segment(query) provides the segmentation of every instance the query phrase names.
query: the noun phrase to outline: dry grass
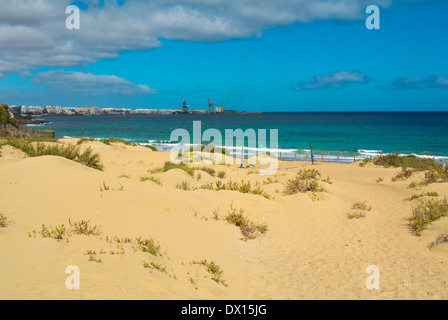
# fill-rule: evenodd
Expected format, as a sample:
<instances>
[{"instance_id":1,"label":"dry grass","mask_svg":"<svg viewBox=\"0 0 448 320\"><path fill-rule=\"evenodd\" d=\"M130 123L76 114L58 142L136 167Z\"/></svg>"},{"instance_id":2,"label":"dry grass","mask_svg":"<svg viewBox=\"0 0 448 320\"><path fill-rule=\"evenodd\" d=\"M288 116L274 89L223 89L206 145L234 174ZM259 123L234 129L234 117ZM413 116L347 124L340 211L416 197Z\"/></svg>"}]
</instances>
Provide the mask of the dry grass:
<instances>
[{"instance_id":1,"label":"dry grass","mask_svg":"<svg viewBox=\"0 0 448 320\"><path fill-rule=\"evenodd\" d=\"M141 176L140 179L141 182L150 181L155 183L161 186L162 186L162 183L160 179L153 176Z\"/></svg>"},{"instance_id":2,"label":"dry grass","mask_svg":"<svg viewBox=\"0 0 448 320\"><path fill-rule=\"evenodd\" d=\"M261 185L257 182L252 188L252 184L250 182L246 182L242 179L241 183L230 181L226 183L219 181L215 182L215 184L211 183L206 184L201 186L200 189L220 191L222 190L233 191L237 191L243 193L248 193L265 197L266 199L270 199L270 195L268 193L261 189Z\"/></svg>"},{"instance_id":3,"label":"dry grass","mask_svg":"<svg viewBox=\"0 0 448 320\"><path fill-rule=\"evenodd\" d=\"M54 227L53 226L47 227L44 225L42 225L42 230L39 232L43 238L50 238L58 240L62 240L71 236L71 234L64 224Z\"/></svg>"},{"instance_id":4,"label":"dry grass","mask_svg":"<svg viewBox=\"0 0 448 320\"><path fill-rule=\"evenodd\" d=\"M90 225L90 221L83 220L78 222L72 221L69 217L69 225L68 229L64 224L59 225L55 227L51 226L47 227L43 224L40 233L43 238L50 238L58 240L67 239L74 235L98 236L101 235L101 230L102 226ZM33 232L35 235L36 233L34 230Z\"/></svg>"},{"instance_id":5,"label":"dry grass","mask_svg":"<svg viewBox=\"0 0 448 320\"><path fill-rule=\"evenodd\" d=\"M1 228L5 228L9 225L10 221L9 222L9 217L2 213L0 213L0 226Z\"/></svg>"},{"instance_id":6,"label":"dry grass","mask_svg":"<svg viewBox=\"0 0 448 320\"><path fill-rule=\"evenodd\" d=\"M204 266L209 274L211 274L211 279L216 282L216 283L221 284L227 287L226 281L222 279L223 272L220 267L220 266L216 264L213 262L207 262L207 260L204 260L200 261L194 261L191 263Z\"/></svg>"},{"instance_id":7,"label":"dry grass","mask_svg":"<svg viewBox=\"0 0 448 320\"><path fill-rule=\"evenodd\" d=\"M69 231L72 232L77 235L84 235L91 236L89 235L97 236L101 235L101 226L94 225L94 226L90 225L90 221L86 221L84 220L77 222L72 222L70 218L69 221L70 227Z\"/></svg>"},{"instance_id":8,"label":"dry grass","mask_svg":"<svg viewBox=\"0 0 448 320\"><path fill-rule=\"evenodd\" d=\"M191 189L191 188L188 182L184 180L182 181L181 182L181 183L176 185L176 188L179 189L186 191L190 191Z\"/></svg>"},{"instance_id":9,"label":"dry grass","mask_svg":"<svg viewBox=\"0 0 448 320\"><path fill-rule=\"evenodd\" d=\"M448 243L448 233L442 233L429 245L429 249L431 249L443 243Z\"/></svg>"},{"instance_id":10,"label":"dry grass","mask_svg":"<svg viewBox=\"0 0 448 320\"><path fill-rule=\"evenodd\" d=\"M406 180L412 176L413 172L413 170L408 168L402 167L401 171L398 172L396 176L392 178L392 179L393 182L402 180L400 181Z\"/></svg>"},{"instance_id":11,"label":"dry grass","mask_svg":"<svg viewBox=\"0 0 448 320\"><path fill-rule=\"evenodd\" d=\"M219 171L218 174L218 176L220 179L224 179L226 176L227 175L225 171Z\"/></svg>"},{"instance_id":12,"label":"dry grass","mask_svg":"<svg viewBox=\"0 0 448 320\"><path fill-rule=\"evenodd\" d=\"M261 235L265 234L268 230L268 226L265 224L256 224L248 219L244 214L244 210L242 209L238 210L231 205L230 212L229 210L228 214L225 219L228 223L239 227L244 237L243 240L247 241L248 240L254 239Z\"/></svg>"},{"instance_id":13,"label":"dry grass","mask_svg":"<svg viewBox=\"0 0 448 320\"><path fill-rule=\"evenodd\" d=\"M135 248L143 252L148 253L154 256L160 256L161 254L160 249L160 245L156 244L154 240L152 239L142 239L141 237L136 239L137 243L137 247Z\"/></svg>"},{"instance_id":14,"label":"dry grass","mask_svg":"<svg viewBox=\"0 0 448 320\"><path fill-rule=\"evenodd\" d=\"M415 234L419 236L421 235L421 231L425 229L430 223L448 215L448 202L446 198L442 200L437 199L425 200L420 200L417 206L413 210L413 214L410 220L410 225Z\"/></svg>"},{"instance_id":15,"label":"dry grass","mask_svg":"<svg viewBox=\"0 0 448 320\"><path fill-rule=\"evenodd\" d=\"M425 196L432 197L437 197L440 195L436 192L428 192L417 195L415 194L410 197L405 199L406 200L411 201L419 199Z\"/></svg>"},{"instance_id":16,"label":"dry grass","mask_svg":"<svg viewBox=\"0 0 448 320\"><path fill-rule=\"evenodd\" d=\"M92 168L97 169L102 171L104 168L102 164L98 153L93 153L93 149L88 148L81 152L80 147L81 146L57 144L48 145L41 142L41 140L31 139L24 139L10 138L10 137L2 141L2 145L9 145L22 151L30 157L51 156L59 156L82 164Z\"/></svg>"},{"instance_id":17,"label":"dry grass","mask_svg":"<svg viewBox=\"0 0 448 320\"><path fill-rule=\"evenodd\" d=\"M324 188L320 186L318 182L320 178L321 174L317 170L313 169L301 169L294 179L288 180L283 193L286 195L290 195L300 193L305 193L309 191L312 192L323 192Z\"/></svg>"},{"instance_id":18,"label":"dry grass","mask_svg":"<svg viewBox=\"0 0 448 320\"><path fill-rule=\"evenodd\" d=\"M183 163L177 164L175 164L171 162L166 162L164 165L164 167L151 170L150 169L150 173L154 174L155 173L160 173L167 172L174 169L178 169L182 170L188 174L193 177L194 175L195 169L190 167L189 167Z\"/></svg>"},{"instance_id":19,"label":"dry grass","mask_svg":"<svg viewBox=\"0 0 448 320\"><path fill-rule=\"evenodd\" d=\"M357 219L366 217L366 214L367 213L359 211L361 212L357 212L349 213L347 215L348 219Z\"/></svg>"},{"instance_id":20,"label":"dry grass","mask_svg":"<svg viewBox=\"0 0 448 320\"><path fill-rule=\"evenodd\" d=\"M143 267L146 268L154 269L160 272L165 273L166 273L166 266L165 268L162 264L154 262L147 263L145 260L143 263Z\"/></svg>"},{"instance_id":21,"label":"dry grass","mask_svg":"<svg viewBox=\"0 0 448 320\"><path fill-rule=\"evenodd\" d=\"M366 202L367 201L358 201L353 204L351 208L352 211L347 214L347 218L350 219L358 219L366 217L368 211L371 211L371 206L368 206Z\"/></svg>"},{"instance_id":22,"label":"dry grass","mask_svg":"<svg viewBox=\"0 0 448 320\"><path fill-rule=\"evenodd\" d=\"M98 258L96 258L97 253L95 251L89 250L85 252L86 253L84 254L89 256L89 262L103 263L102 262L102 260Z\"/></svg>"},{"instance_id":23,"label":"dry grass","mask_svg":"<svg viewBox=\"0 0 448 320\"><path fill-rule=\"evenodd\" d=\"M364 201L359 201L353 204L351 209L354 210L360 210L367 211L371 211L371 206L368 206L366 202Z\"/></svg>"}]
</instances>

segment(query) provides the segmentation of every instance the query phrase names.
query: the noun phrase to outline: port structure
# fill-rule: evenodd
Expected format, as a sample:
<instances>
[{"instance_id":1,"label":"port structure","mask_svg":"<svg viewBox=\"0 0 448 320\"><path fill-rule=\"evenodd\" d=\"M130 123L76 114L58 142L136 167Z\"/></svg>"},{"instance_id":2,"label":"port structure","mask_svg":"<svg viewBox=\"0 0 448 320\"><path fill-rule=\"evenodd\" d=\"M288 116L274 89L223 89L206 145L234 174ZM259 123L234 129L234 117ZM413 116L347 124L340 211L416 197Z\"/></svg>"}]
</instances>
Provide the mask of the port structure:
<instances>
[{"instance_id":1,"label":"port structure","mask_svg":"<svg viewBox=\"0 0 448 320\"><path fill-rule=\"evenodd\" d=\"M186 113L190 113L190 106L189 106L184 98L182 98L183 108L183 113L188 114Z\"/></svg>"},{"instance_id":2,"label":"port structure","mask_svg":"<svg viewBox=\"0 0 448 320\"><path fill-rule=\"evenodd\" d=\"M213 113L217 112L218 113L222 113L226 111L226 108L223 106L219 106L216 104L212 103L208 96L207 95L208 107L208 113Z\"/></svg>"}]
</instances>

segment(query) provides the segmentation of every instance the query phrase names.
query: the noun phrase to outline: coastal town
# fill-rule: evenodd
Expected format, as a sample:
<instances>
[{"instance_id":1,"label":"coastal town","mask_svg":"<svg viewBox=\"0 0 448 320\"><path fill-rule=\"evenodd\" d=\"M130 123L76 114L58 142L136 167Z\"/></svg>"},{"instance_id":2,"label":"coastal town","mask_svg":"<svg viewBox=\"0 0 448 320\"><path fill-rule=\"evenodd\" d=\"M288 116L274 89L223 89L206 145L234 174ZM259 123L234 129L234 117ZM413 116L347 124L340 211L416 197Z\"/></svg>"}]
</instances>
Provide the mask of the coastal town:
<instances>
[{"instance_id":1,"label":"coastal town","mask_svg":"<svg viewBox=\"0 0 448 320\"><path fill-rule=\"evenodd\" d=\"M17 118L29 118L32 116L47 116L45 115L62 116L92 115L96 116L103 115L159 115L182 114L259 114L263 112L249 112L243 111L241 112L229 109L224 106L213 103L207 95L207 109L193 110L184 98L182 98L182 107L174 109L154 109L132 108L100 108L96 106L88 107L65 107L50 105L45 106L47 107L39 106L13 105L9 107L9 111Z\"/></svg>"},{"instance_id":2,"label":"coastal town","mask_svg":"<svg viewBox=\"0 0 448 320\"><path fill-rule=\"evenodd\" d=\"M118 108L100 108L95 106L91 107L81 107L77 108L56 106L18 106L14 105L9 107L9 111L16 117L18 118L34 116L44 116L48 115L57 116L92 115L166 115L178 113L182 113L183 112L182 108L178 109L140 109ZM194 114L205 114L209 112L206 110L189 110L189 113Z\"/></svg>"}]
</instances>

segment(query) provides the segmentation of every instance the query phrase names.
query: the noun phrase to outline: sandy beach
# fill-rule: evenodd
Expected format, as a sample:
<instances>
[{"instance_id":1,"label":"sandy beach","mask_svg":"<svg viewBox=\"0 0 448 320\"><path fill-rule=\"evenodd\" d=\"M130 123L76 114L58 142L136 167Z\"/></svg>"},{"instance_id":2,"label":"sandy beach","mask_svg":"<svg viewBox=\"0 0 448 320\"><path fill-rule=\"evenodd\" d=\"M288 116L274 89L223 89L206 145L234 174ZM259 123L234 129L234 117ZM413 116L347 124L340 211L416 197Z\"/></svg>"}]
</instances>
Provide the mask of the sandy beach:
<instances>
[{"instance_id":1,"label":"sandy beach","mask_svg":"<svg viewBox=\"0 0 448 320\"><path fill-rule=\"evenodd\" d=\"M415 194L437 192L441 200L448 195L448 183L440 183L409 189L409 181L418 180L421 173L416 173L407 181L391 181L399 169L372 165L321 163L304 167L318 170L322 176L318 184L326 190L321 192L284 195L283 191L288 180L293 179L300 169L278 171L275 176L264 176L249 168L240 169L237 159L234 165L206 165L217 172L224 171L225 177L212 176L205 171L195 170L193 177L179 169L155 173L150 171L162 167L170 158L169 152L156 152L140 146L128 146L118 143L84 142L82 148L92 147L101 157L103 172L60 157L48 156L29 158L22 152L9 146L2 147L0 161L0 211L12 221L4 228L0 228L0 299L306 299L448 299L448 242L429 250L429 245L439 234L448 230L448 217L432 222L419 237L412 233L409 222L415 202L405 199ZM99 235L73 235L63 240L41 237L42 226L55 226L83 220L102 227ZM267 225L267 232L245 241L239 228L224 220L232 207L243 212L252 222ZM218 191L201 189L206 183L215 183L219 180L258 183L270 197L227 190ZM80 290L68 290L66 286L66 268L72 264L80 268ZM376 265L380 272L380 288L371 290L366 288L366 267ZM154 239L160 247L160 254L152 255L136 248L135 239ZM363 218L351 219L347 216L355 202L365 202L370 208ZM222 271L218 281L213 280L205 265L212 262ZM280 162L280 167L303 166L304 162ZM61 139L60 144L76 144L77 139ZM188 191L177 188L183 182L189 186ZM146 175L156 181L142 181Z\"/></svg>"}]
</instances>

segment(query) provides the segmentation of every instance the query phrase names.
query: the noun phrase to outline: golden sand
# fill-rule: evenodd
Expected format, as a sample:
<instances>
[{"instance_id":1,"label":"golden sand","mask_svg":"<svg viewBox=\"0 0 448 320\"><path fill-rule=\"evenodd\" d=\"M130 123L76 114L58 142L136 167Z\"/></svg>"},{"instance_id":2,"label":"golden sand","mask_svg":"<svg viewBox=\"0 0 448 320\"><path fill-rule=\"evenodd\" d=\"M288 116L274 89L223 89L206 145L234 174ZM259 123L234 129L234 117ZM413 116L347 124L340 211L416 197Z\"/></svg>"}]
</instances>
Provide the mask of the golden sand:
<instances>
[{"instance_id":1,"label":"golden sand","mask_svg":"<svg viewBox=\"0 0 448 320\"><path fill-rule=\"evenodd\" d=\"M211 165L215 170L227 172L223 182L241 180L264 183L262 188L272 196L269 200L261 196L234 191L180 190L175 186L185 180L192 188L220 180L201 171L201 181L178 169L151 175L161 180L162 185L150 181L140 182L140 176L151 176L148 170L162 167L169 158L169 152L153 152L147 148L90 142L82 147L92 146L100 155L106 170L102 172L59 157L26 158L23 153L10 147L3 147L0 159L0 210L13 221L5 228L0 228L0 299L448 299L448 243L429 250L428 246L439 234L448 230L448 217L434 222L418 237L412 234L408 221L415 203L404 199L419 192L437 191L440 197L448 196L448 184L432 184L417 191L406 188L410 181L390 181L398 170L370 166L318 163L313 167L321 172L323 178L329 177L332 183L320 182L328 192L283 196L284 184L297 173L299 169L279 171L268 185L266 176L251 174L238 166ZM45 226L68 225L69 218L73 221L87 220L103 227L101 236L73 235L68 241L43 238L38 232ZM240 229L223 220L231 206L244 211L251 221L268 224L268 233L253 240L243 241ZM155 240L160 246L162 255L155 257L135 249L132 244L108 241L114 237L135 239L139 237ZM81 290L67 290L65 269L71 265L80 267ZM380 271L380 289L367 290L366 285L366 267L376 265ZM347 219L351 206L358 201L364 201L372 208L363 219ZM204 260L219 265L225 285L214 281L203 265L192 263ZM165 271L143 267L144 261L163 267ZM95 251L100 262L89 261L88 250ZM287 162L279 165L285 167L304 164ZM60 140L64 143L77 143L73 140ZM111 189L101 191L104 184ZM376 183L380 176L385 181Z\"/></svg>"}]
</instances>

